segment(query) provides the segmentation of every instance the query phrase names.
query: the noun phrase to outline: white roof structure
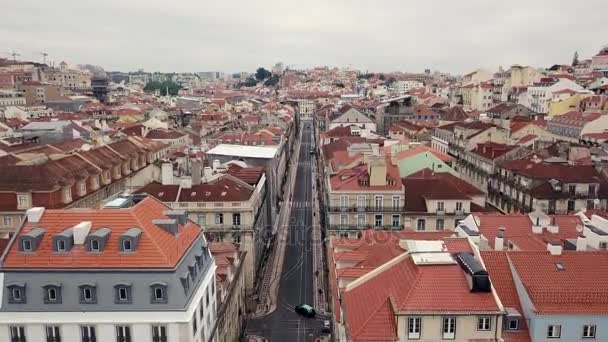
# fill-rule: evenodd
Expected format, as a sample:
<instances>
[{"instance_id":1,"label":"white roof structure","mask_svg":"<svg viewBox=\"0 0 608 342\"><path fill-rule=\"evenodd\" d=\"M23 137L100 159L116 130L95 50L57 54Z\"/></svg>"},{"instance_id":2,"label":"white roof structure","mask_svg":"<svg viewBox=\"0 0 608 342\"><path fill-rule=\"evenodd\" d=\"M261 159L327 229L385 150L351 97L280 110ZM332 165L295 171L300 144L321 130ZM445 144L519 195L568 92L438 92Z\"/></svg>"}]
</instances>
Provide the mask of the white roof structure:
<instances>
[{"instance_id":1,"label":"white roof structure","mask_svg":"<svg viewBox=\"0 0 608 342\"><path fill-rule=\"evenodd\" d=\"M218 155L238 157L247 158L270 159L274 158L278 151L278 147L266 146L253 146L249 145L227 144L220 144L205 153L212 155Z\"/></svg>"}]
</instances>

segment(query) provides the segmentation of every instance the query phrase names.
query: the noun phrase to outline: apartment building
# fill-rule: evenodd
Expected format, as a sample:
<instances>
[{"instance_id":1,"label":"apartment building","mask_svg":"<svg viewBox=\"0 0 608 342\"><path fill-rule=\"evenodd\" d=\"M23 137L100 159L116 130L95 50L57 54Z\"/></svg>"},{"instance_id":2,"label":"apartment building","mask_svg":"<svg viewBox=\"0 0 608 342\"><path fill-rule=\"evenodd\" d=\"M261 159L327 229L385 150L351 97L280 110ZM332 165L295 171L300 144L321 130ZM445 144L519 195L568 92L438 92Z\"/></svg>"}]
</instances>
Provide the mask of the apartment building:
<instances>
[{"instance_id":1,"label":"apartment building","mask_svg":"<svg viewBox=\"0 0 608 342\"><path fill-rule=\"evenodd\" d=\"M529 212L537 209L549 214L565 214L579 211L583 209L605 209L607 205L607 197L608 185L593 165L573 165L565 160L552 162L542 160L534 155L528 158L506 161L498 164L494 176L490 180L488 188L488 200L495 206L505 213L522 212Z\"/></svg>"},{"instance_id":2,"label":"apartment building","mask_svg":"<svg viewBox=\"0 0 608 342\"><path fill-rule=\"evenodd\" d=\"M3 257L0 269L3 292L0 314L0 340L21 342L38 341L88 342L97 341L142 342L200 342L209 340L211 330L215 322L217 309L215 279L216 267L203 232L198 225L188 219L183 211L174 211L152 197L140 199L121 199L121 205L112 208L75 210L32 208L27 211L26 221L16 234Z\"/></svg>"},{"instance_id":3,"label":"apartment building","mask_svg":"<svg viewBox=\"0 0 608 342\"><path fill-rule=\"evenodd\" d=\"M65 99L62 94L62 88L60 85L50 84L45 84L38 82L31 81L33 82L25 82L19 86L19 90L22 91L25 97L26 103L29 106L36 105L40 105L44 104L48 102L64 100Z\"/></svg>"},{"instance_id":4,"label":"apartment building","mask_svg":"<svg viewBox=\"0 0 608 342\"><path fill-rule=\"evenodd\" d=\"M356 237L364 229L371 227L378 229L403 230L402 214L404 202L404 187L401 181L397 166L391 163L390 157L375 155L368 155L362 164L343 169L334 174L327 174L325 182L328 224L328 231L330 236L347 236Z\"/></svg>"},{"instance_id":5,"label":"apartment building","mask_svg":"<svg viewBox=\"0 0 608 342\"><path fill-rule=\"evenodd\" d=\"M50 209L65 208L95 208L101 206L103 201L125 190L126 188L146 185L154 179L154 163L166 155L166 145L137 137L132 137L85 151L77 150L72 153L66 152L52 145L35 145L31 148L5 156L0 167L0 232L5 233L13 232L18 228L25 211L33 207L45 207Z\"/></svg>"},{"instance_id":6,"label":"apartment building","mask_svg":"<svg viewBox=\"0 0 608 342\"><path fill-rule=\"evenodd\" d=\"M26 100L22 93L14 91L6 90L0 90L0 108L11 106L26 106Z\"/></svg>"},{"instance_id":7,"label":"apartment building","mask_svg":"<svg viewBox=\"0 0 608 342\"><path fill-rule=\"evenodd\" d=\"M243 259L244 269L244 276L247 290L252 291L256 278L256 273L261 264L268 236L269 217L266 198L266 178L261 168L252 168L248 170L241 170L233 175L229 174L221 174L211 175L211 170L207 168L204 183L200 178L193 175L192 179L184 181L168 179L172 177L173 172L170 164L166 163L163 167L162 183L153 182L137 190L136 194L147 194L153 196L172 208L186 211L189 219L197 223L205 232L211 241L220 242L229 242L237 244L241 252L246 252L247 257ZM193 165L193 170L198 167Z\"/></svg>"},{"instance_id":8,"label":"apartment building","mask_svg":"<svg viewBox=\"0 0 608 342\"><path fill-rule=\"evenodd\" d=\"M339 239L333 241L330 269L334 290L339 299L334 302L334 317L336 324L336 341L439 341L443 340L466 341L476 340L491 341L501 341L503 326L504 308L497 297L476 248L465 239L436 238L431 240L422 240L384 237L380 239Z\"/></svg>"}]
</instances>

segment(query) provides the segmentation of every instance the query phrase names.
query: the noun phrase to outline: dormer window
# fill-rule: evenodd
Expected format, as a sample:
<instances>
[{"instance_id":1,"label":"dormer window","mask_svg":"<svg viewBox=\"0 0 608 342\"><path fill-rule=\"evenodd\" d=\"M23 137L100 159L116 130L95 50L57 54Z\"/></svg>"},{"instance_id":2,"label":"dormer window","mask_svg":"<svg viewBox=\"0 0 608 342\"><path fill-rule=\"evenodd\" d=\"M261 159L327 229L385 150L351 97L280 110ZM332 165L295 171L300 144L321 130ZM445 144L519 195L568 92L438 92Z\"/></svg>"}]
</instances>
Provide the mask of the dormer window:
<instances>
[{"instance_id":1,"label":"dormer window","mask_svg":"<svg viewBox=\"0 0 608 342\"><path fill-rule=\"evenodd\" d=\"M59 284L49 284L44 286L43 285L44 293L44 303L47 304L60 304L61 302L61 285Z\"/></svg>"},{"instance_id":2,"label":"dormer window","mask_svg":"<svg viewBox=\"0 0 608 342\"><path fill-rule=\"evenodd\" d=\"M95 252L101 251L100 250L99 241L94 239L90 241L90 251Z\"/></svg>"},{"instance_id":3,"label":"dormer window","mask_svg":"<svg viewBox=\"0 0 608 342\"><path fill-rule=\"evenodd\" d=\"M65 252L66 250L66 244L64 240L58 240L57 239L56 244L57 251L61 252Z\"/></svg>"},{"instance_id":4,"label":"dormer window","mask_svg":"<svg viewBox=\"0 0 608 342\"><path fill-rule=\"evenodd\" d=\"M34 249L32 249L32 244L30 240L25 240L25 239L21 241L22 250L26 252L30 252Z\"/></svg>"},{"instance_id":5,"label":"dormer window","mask_svg":"<svg viewBox=\"0 0 608 342\"><path fill-rule=\"evenodd\" d=\"M163 282L157 282L150 285L151 292L151 303L154 304L164 304L168 302L167 289L167 284Z\"/></svg>"},{"instance_id":6,"label":"dormer window","mask_svg":"<svg viewBox=\"0 0 608 342\"><path fill-rule=\"evenodd\" d=\"M130 240L123 240L122 249L123 251L128 252L132 251L132 244Z\"/></svg>"},{"instance_id":7,"label":"dormer window","mask_svg":"<svg viewBox=\"0 0 608 342\"><path fill-rule=\"evenodd\" d=\"M115 303L118 304L128 304L132 303L131 289L131 285L129 284L119 284L115 286Z\"/></svg>"},{"instance_id":8,"label":"dormer window","mask_svg":"<svg viewBox=\"0 0 608 342\"><path fill-rule=\"evenodd\" d=\"M9 297L9 303L12 304L22 304L26 303L26 284L24 283L12 283L14 284L10 284L7 286Z\"/></svg>"},{"instance_id":9,"label":"dormer window","mask_svg":"<svg viewBox=\"0 0 608 342\"><path fill-rule=\"evenodd\" d=\"M129 228L119 239L119 249L123 252L132 252L136 250L138 242L142 232L140 228Z\"/></svg>"},{"instance_id":10,"label":"dormer window","mask_svg":"<svg viewBox=\"0 0 608 342\"><path fill-rule=\"evenodd\" d=\"M54 252L67 252L72 249L73 243L73 232L72 228L68 228L63 231L54 237L53 238L53 243L52 247Z\"/></svg>"},{"instance_id":11,"label":"dormer window","mask_svg":"<svg viewBox=\"0 0 608 342\"><path fill-rule=\"evenodd\" d=\"M96 286L93 284L84 284L79 286L80 290L80 296L79 300L81 304L93 304L97 303L96 290Z\"/></svg>"}]
</instances>

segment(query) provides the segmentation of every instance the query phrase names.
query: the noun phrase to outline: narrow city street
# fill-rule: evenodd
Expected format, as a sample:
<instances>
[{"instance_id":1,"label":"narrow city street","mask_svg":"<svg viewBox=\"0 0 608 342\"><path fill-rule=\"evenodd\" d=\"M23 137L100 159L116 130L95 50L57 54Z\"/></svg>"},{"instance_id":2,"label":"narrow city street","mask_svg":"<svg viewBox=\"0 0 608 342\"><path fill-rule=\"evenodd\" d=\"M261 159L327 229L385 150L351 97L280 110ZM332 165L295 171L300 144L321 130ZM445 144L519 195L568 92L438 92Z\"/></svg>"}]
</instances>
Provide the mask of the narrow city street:
<instances>
[{"instance_id":1,"label":"narrow city street","mask_svg":"<svg viewBox=\"0 0 608 342\"><path fill-rule=\"evenodd\" d=\"M322 334L323 317L318 315L315 319L304 318L294 312L294 307L299 304L305 304L314 305L314 291L318 290L314 286L315 268L313 262L312 230L313 218L312 202L313 198L313 188L312 169L315 157L310 153L312 128L311 123L303 122L302 127L303 131L293 197L291 201L291 212L288 223L288 228L282 272L272 280L279 282L278 296L275 300L276 310L263 317L249 320L247 324L247 334L263 337L270 341L281 341L298 342L313 341Z\"/></svg>"}]
</instances>

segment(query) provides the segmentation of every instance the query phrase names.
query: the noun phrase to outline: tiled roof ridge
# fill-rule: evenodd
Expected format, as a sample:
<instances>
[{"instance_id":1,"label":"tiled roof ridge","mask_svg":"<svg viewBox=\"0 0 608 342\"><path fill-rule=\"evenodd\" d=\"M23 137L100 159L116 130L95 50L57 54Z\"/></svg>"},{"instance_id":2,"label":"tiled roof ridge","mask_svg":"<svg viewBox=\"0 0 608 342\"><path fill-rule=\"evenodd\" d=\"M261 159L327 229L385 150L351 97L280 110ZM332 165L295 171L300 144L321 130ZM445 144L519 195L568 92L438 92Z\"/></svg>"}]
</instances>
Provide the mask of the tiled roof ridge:
<instances>
[{"instance_id":1,"label":"tiled roof ridge","mask_svg":"<svg viewBox=\"0 0 608 342\"><path fill-rule=\"evenodd\" d=\"M374 270L352 282L346 286L346 291L350 291L369 280L391 268L396 265L410 256L410 251L405 251L401 254L388 261L382 265L381 265Z\"/></svg>"},{"instance_id":2,"label":"tiled roof ridge","mask_svg":"<svg viewBox=\"0 0 608 342\"><path fill-rule=\"evenodd\" d=\"M380 311L384 306L388 304L390 309L394 312L393 309L394 306L392 300L391 301L392 296L389 296L367 317L365 321L360 324L360 328L358 330L354 331L353 331L351 335L355 336L360 335L358 334L367 327L367 323L373 319L378 311ZM357 279L361 279L363 277L361 277ZM367 274L368 276L371 272Z\"/></svg>"},{"instance_id":3,"label":"tiled roof ridge","mask_svg":"<svg viewBox=\"0 0 608 342\"><path fill-rule=\"evenodd\" d=\"M145 225L140 220L140 215L135 214L136 207L129 208L129 212L133 217L138 224L140 229L147 230ZM161 254L164 258L163 262L169 263L170 259L158 243L155 239L151 238L153 244L158 251L160 256ZM166 206L152 196L147 196L142 202L150 201L154 201L166 207ZM189 223L188 222L182 227L186 228L184 227ZM156 228L161 229L160 226ZM150 233L146 232L148 235Z\"/></svg>"}]
</instances>

